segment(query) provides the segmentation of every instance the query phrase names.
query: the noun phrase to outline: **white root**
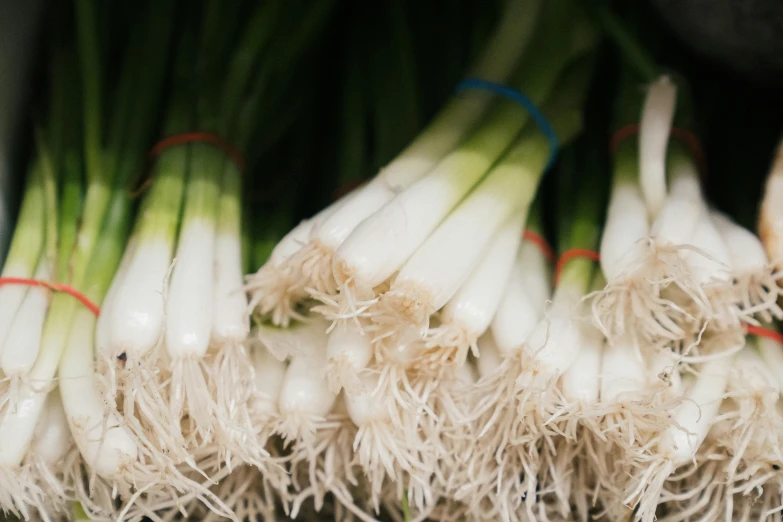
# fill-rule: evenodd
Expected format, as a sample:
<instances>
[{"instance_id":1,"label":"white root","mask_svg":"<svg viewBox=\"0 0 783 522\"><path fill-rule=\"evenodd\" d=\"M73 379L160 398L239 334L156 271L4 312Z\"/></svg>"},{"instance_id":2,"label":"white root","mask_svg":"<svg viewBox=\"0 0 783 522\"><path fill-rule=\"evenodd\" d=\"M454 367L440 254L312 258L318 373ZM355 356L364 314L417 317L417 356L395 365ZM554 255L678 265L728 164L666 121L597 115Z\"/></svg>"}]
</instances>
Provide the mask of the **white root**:
<instances>
[{"instance_id":1,"label":"white root","mask_svg":"<svg viewBox=\"0 0 783 522\"><path fill-rule=\"evenodd\" d=\"M415 416L399 411L394 415L390 415L393 407L389 403L389 399L378 393L378 376L363 376L362 382L366 392L353 395L344 395L345 404L350 417L358 429L353 447L359 462L371 485L371 501L375 504L379 504L381 491L387 477L392 482L406 483L410 494L409 500L413 506L424 507L433 503L429 482L437 453L434 451L437 441L430 438L428 442L422 439L416 428L417 420Z\"/></svg>"},{"instance_id":2,"label":"white root","mask_svg":"<svg viewBox=\"0 0 783 522\"><path fill-rule=\"evenodd\" d=\"M304 220L291 230L275 247L268 261L254 274L248 275L246 288L250 295L249 310L257 310L263 316L271 316L272 323L286 328L292 319L299 318L296 307L297 302L307 294L298 285L298 273L284 263L298 251L306 241L313 226L312 220Z\"/></svg>"},{"instance_id":3,"label":"white root","mask_svg":"<svg viewBox=\"0 0 783 522\"><path fill-rule=\"evenodd\" d=\"M678 194L691 189L682 187L690 183L690 179L675 179L672 184L672 194L666 201L653 224L648 238L640 238L639 244L633 244L630 257L622 261L623 268L618 272L603 268L609 280L606 289L592 293L592 306L594 322L611 342L629 332L651 346L667 342L679 342L704 325L698 320L712 317L709 299L684 262L685 254L690 254L692 249L689 245L700 218L704 204Z\"/></svg>"}]
</instances>

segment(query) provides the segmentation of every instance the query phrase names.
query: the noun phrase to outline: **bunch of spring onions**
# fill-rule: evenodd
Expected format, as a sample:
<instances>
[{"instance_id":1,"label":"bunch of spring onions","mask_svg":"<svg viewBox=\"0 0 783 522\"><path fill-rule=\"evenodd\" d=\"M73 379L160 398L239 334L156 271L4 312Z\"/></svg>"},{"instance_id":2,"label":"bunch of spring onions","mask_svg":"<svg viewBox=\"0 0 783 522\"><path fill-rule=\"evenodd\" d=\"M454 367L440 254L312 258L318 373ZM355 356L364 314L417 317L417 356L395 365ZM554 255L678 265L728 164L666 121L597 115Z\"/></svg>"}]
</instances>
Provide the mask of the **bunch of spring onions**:
<instances>
[{"instance_id":1,"label":"bunch of spring onions","mask_svg":"<svg viewBox=\"0 0 783 522\"><path fill-rule=\"evenodd\" d=\"M4 264L2 276L51 282L78 290L85 305L58 287L14 284L2 287L2 383L0 407L2 510L26 517L66 517L71 509L67 501L79 498L88 511L99 513L112 511L112 484L90 480L90 475L107 462L120 467L127 464L119 454L96 457L96 448L103 446L102 433L114 433L113 426L95 422L105 414L105 405L88 375L92 370L92 338L96 312L122 253L129 217L127 189L129 179L139 169L156 120L156 108L160 98L172 9L163 8L138 14L138 28L125 49L114 49L124 58L110 105L104 103L105 90L97 54L101 43L95 34L80 29L97 24L95 6L83 1L74 6L79 28L77 41L55 42L50 123L39 133L37 153L30 172L11 253ZM102 117L110 112L111 126Z\"/></svg>"},{"instance_id":2,"label":"bunch of spring onions","mask_svg":"<svg viewBox=\"0 0 783 522\"><path fill-rule=\"evenodd\" d=\"M499 20L486 38L477 18L473 35L480 45L467 76L422 131L428 103L459 78L453 63L427 68L414 49L431 27L413 28L403 2L369 8L341 26L337 2L325 1L304 10L290 2L150 2L134 12L126 45L112 31L122 25L94 0L75 2L75 36L65 26L52 35L46 119L40 118L15 235L0 280L0 511L23 519L172 520L488 520L771 520L783 510L783 344L773 325L780 319L780 154L770 174L761 214L762 240L709 203L703 190L703 156L695 136L694 103L682 78L663 74L648 53L607 10L571 0L510 0L502 2ZM616 98L606 122L592 113L601 28L617 41L622 56ZM290 228L290 221L317 188L336 196L321 211ZM310 89L334 63L341 67L339 89ZM310 173L337 170L329 181Z\"/></svg>"},{"instance_id":3,"label":"bunch of spring onions","mask_svg":"<svg viewBox=\"0 0 783 522\"><path fill-rule=\"evenodd\" d=\"M98 459L123 454L95 472L105 480L131 486L121 516L161 511L189 513L191 501L204 504L217 516L237 518L227 499L209 488L239 468L240 477L249 472L260 473L274 491L285 492L290 481L285 469L267 450L266 410L263 395L256 385L266 368L257 373L246 340L250 328L243 286L241 211L242 176L246 163L237 151L247 151L259 130L273 123L265 97L282 93L307 62L302 60L335 5L325 1L302 18L278 1L254 6L249 14L238 6L210 3L185 13L195 21L185 26L176 48L170 100L164 112L163 143L171 146L155 148L156 156L120 266L111 283L95 332L96 383L107 406L95 425L122 427L99 438ZM238 35L229 30L248 15Z\"/></svg>"},{"instance_id":4,"label":"bunch of spring onions","mask_svg":"<svg viewBox=\"0 0 783 522\"><path fill-rule=\"evenodd\" d=\"M525 427L512 420L528 410L538 415L551 406L551 390L563 366L559 358L572 359L577 304L590 287L592 264L574 263L564 272L560 295L552 309L567 339L548 342L544 303L550 290L542 254L519 243L551 151L546 135L519 103L478 90L458 93L419 136L372 180L297 226L280 241L258 273L249 278L252 302L270 324L261 324L256 335L273 356L288 359L274 393L280 424L277 430L312 465L330 467L316 472L340 502L351 492L346 483L360 490L374 512L403 498L423 516L431 516L454 501L464 513L481 514L499 476L510 476L515 485L498 496L503 503L529 484L519 484L522 467L482 462L500 441L524 435ZM509 2L508 12L471 75L518 88L544 112L561 144L567 144L581 128L581 106L591 75L595 32L578 6L568 0L547 3ZM481 336L492 328L505 341L496 366L487 365L482 380L473 387L477 372L468 353L482 354ZM536 427L536 440L518 442L520 451L532 451L542 431ZM498 440L483 437L502 416ZM590 243L589 234L577 231L574 241ZM521 309L530 315L521 327L515 318ZM527 278L537 281L534 296L528 295ZM555 28L569 26L565 39ZM564 344L547 352L539 347ZM528 333L537 337L528 346ZM546 389L529 396L539 385Z\"/></svg>"},{"instance_id":5,"label":"bunch of spring onions","mask_svg":"<svg viewBox=\"0 0 783 522\"><path fill-rule=\"evenodd\" d=\"M619 131L614 140L614 171L609 205L600 246L601 270L606 283L590 296L594 322L606 344L595 354L600 363L600 393L589 422L594 440L590 460L603 460L590 487L602 501L605 512L615 517L632 515L634 520L653 521L657 515L670 520L767 519L780 509L780 447L781 411L779 407L780 343L770 331L758 328L780 318L778 271L770 261L759 238L710 205L701 190L700 151L690 131L693 127L691 101L682 83L665 76L655 77L655 65L640 47L626 54L644 59L635 69L643 75L627 72L618 105L617 128L628 130L627 124L639 121L633 132ZM648 81L644 100L636 104L638 82ZM607 418L608 408L621 406ZM624 38L625 45L637 45L630 39Z\"/></svg>"}]
</instances>

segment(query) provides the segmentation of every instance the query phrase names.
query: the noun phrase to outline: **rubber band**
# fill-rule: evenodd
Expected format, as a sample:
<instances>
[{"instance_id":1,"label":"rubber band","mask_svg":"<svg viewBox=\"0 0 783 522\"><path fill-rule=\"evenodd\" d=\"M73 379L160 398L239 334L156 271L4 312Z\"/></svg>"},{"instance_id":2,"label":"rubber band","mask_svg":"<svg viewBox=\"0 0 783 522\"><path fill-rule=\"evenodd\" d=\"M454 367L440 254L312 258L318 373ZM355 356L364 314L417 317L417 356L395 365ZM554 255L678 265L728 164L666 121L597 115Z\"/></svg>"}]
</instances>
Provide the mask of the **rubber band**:
<instances>
[{"instance_id":1,"label":"rubber band","mask_svg":"<svg viewBox=\"0 0 783 522\"><path fill-rule=\"evenodd\" d=\"M539 128L544 134L549 142L550 152L545 171L550 169L556 159L559 149L559 140L556 133L546 117L533 102L522 92L505 85L479 78L465 78L458 83L455 90L458 92L469 90L485 90L494 94L500 95L517 103L525 109L534 120Z\"/></svg>"},{"instance_id":2,"label":"rubber band","mask_svg":"<svg viewBox=\"0 0 783 522\"><path fill-rule=\"evenodd\" d=\"M670 131L670 136L680 141L686 145L696 162L699 171L703 180L706 180L707 174L707 166L706 157L700 141L696 135L691 131L677 127L672 127ZM610 140L610 151L614 154L625 139L639 133L639 123L632 123L619 128L612 136Z\"/></svg>"},{"instance_id":3,"label":"rubber band","mask_svg":"<svg viewBox=\"0 0 783 522\"><path fill-rule=\"evenodd\" d=\"M760 337L764 337L778 342L779 343L783 344L783 334L774 330L769 329L753 325L747 324L743 324L748 334L753 335Z\"/></svg>"},{"instance_id":4,"label":"rubber band","mask_svg":"<svg viewBox=\"0 0 783 522\"><path fill-rule=\"evenodd\" d=\"M555 258L554 251L545 238L537 232L526 228L523 233L523 240L533 243L541 252L549 263L553 263Z\"/></svg>"},{"instance_id":5,"label":"rubber band","mask_svg":"<svg viewBox=\"0 0 783 522\"><path fill-rule=\"evenodd\" d=\"M561 254L556 264L554 272L554 282L555 288L558 284L561 273L565 266L570 260L580 258L586 259L597 262L600 261L600 254L597 252L592 250L579 248L573 248L565 251Z\"/></svg>"},{"instance_id":6,"label":"rubber band","mask_svg":"<svg viewBox=\"0 0 783 522\"><path fill-rule=\"evenodd\" d=\"M155 161L160 154L169 148L190 143L207 143L213 145L225 153L235 164L241 173L245 174L246 168L246 162L242 153L229 142L217 135L207 132L195 131L197 132L191 132L176 134L162 139L151 148L148 154L148 161ZM146 191L153 179L148 176L136 189L131 192L131 198L137 198Z\"/></svg>"},{"instance_id":7,"label":"rubber band","mask_svg":"<svg viewBox=\"0 0 783 522\"><path fill-rule=\"evenodd\" d=\"M69 285L49 281L26 278L8 277L0 277L0 286L7 285L24 285L29 286L44 287L53 291L65 293L70 295L75 298L91 311L94 315L98 316L100 312L100 307L94 303L86 296Z\"/></svg>"}]
</instances>

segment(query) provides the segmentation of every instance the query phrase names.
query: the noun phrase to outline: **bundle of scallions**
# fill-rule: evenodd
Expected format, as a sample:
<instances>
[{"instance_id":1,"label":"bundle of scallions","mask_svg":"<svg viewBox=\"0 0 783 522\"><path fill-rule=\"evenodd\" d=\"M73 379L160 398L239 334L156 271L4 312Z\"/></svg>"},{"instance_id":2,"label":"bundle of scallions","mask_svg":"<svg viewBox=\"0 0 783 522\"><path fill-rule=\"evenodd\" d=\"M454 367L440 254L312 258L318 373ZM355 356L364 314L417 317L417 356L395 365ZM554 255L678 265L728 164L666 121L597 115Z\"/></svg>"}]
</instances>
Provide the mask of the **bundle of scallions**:
<instances>
[{"instance_id":1,"label":"bundle of scallions","mask_svg":"<svg viewBox=\"0 0 783 522\"><path fill-rule=\"evenodd\" d=\"M2 382L0 386L1 510L23 517L70 517L73 502L90 518L137 519L171 507L180 512L195 498L222 516L237 517L209 487L243 462L286 480L284 467L270 459L248 409L253 372L244 346L249 326L243 284L241 226L242 154L266 125L286 133L285 111L271 111L263 102L280 96L308 68L312 47L335 5L326 1L305 14L280 2L257 4L207 2L178 7L175 2L151 2L131 14L128 33L114 32L122 14L89 0L77 1L64 15L75 22L76 35L60 34L52 44L50 119L40 129L11 251L2 270ZM157 135L167 140L154 147ZM119 73L111 65L119 57Z\"/></svg>"},{"instance_id":2,"label":"bundle of scallions","mask_svg":"<svg viewBox=\"0 0 783 522\"><path fill-rule=\"evenodd\" d=\"M444 10L420 3L222 1L116 3L77 0L56 10L57 28L48 36L46 86L37 97L31 155L14 236L0 275L0 511L17 518L48 520L463 520L774 520L783 505L783 346L773 324L783 318L780 306L780 157L774 162L761 211L761 239L712 205L703 188L705 171L693 96L684 77L663 71L656 54L601 2L588 6L576 0L507 0ZM322 209L297 223L302 208Z\"/></svg>"}]
</instances>

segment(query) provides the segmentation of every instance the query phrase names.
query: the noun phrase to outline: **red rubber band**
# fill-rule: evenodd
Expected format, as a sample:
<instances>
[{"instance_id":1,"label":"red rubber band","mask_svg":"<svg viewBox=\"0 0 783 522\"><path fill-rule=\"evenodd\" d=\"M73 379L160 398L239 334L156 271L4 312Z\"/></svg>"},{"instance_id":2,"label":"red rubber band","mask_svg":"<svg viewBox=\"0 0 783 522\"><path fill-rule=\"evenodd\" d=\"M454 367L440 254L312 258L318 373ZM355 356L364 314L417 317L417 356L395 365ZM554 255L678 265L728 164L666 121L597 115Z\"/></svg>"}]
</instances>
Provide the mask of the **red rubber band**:
<instances>
[{"instance_id":1,"label":"red rubber band","mask_svg":"<svg viewBox=\"0 0 783 522\"><path fill-rule=\"evenodd\" d=\"M572 249L569 249L562 253L559 258L555 267L554 276L554 285L557 286L559 281L560 276L563 269L568 262L573 259L580 258L588 259L596 262L600 261L600 255L598 252L587 249L576 248Z\"/></svg>"},{"instance_id":2,"label":"red rubber band","mask_svg":"<svg viewBox=\"0 0 783 522\"><path fill-rule=\"evenodd\" d=\"M543 236L533 230L525 229L523 233L523 240L530 242L537 246L549 263L553 263L555 258L554 251Z\"/></svg>"},{"instance_id":3,"label":"red rubber band","mask_svg":"<svg viewBox=\"0 0 783 522\"><path fill-rule=\"evenodd\" d=\"M703 181L707 178L707 167L706 156L698 138L692 131L677 127L672 127L670 133L671 137L677 139L686 145L693 156L698 168ZM632 123L619 128L612 136L610 140L610 151L614 154L625 139L639 133L639 123Z\"/></svg>"},{"instance_id":4,"label":"red rubber band","mask_svg":"<svg viewBox=\"0 0 783 522\"><path fill-rule=\"evenodd\" d=\"M743 325L749 334L767 338L778 342L779 343L783 344L783 335L779 332L770 329L748 324Z\"/></svg>"},{"instance_id":5,"label":"red rubber band","mask_svg":"<svg viewBox=\"0 0 783 522\"><path fill-rule=\"evenodd\" d=\"M148 154L148 160L153 161L164 151L169 148L190 143L207 143L216 146L230 157L240 171L244 174L246 169L246 162L242 153L229 142L217 135L207 132L197 131L177 134L164 138L155 144L150 150ZM146 178L131 194L131 198L136 198L144 192L151 182L151 178Z\"/></svg>"},{"instance_id":6,"label":"red rubber band","mask_svg":"<svg viewBox=\"0 0 783 522\"><path fill-rule=\"evenodd\" d=\"M6 277L0 277L0 286L8 284L13 285L24 285L29 286L44 287L53 291L66 293L76 298L95 315L98 316L100 312L100 307L94 303L87 297L83 294L69 285L53 282L26 278Z\"/></svg>"}]
</instances>

